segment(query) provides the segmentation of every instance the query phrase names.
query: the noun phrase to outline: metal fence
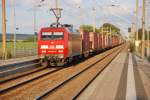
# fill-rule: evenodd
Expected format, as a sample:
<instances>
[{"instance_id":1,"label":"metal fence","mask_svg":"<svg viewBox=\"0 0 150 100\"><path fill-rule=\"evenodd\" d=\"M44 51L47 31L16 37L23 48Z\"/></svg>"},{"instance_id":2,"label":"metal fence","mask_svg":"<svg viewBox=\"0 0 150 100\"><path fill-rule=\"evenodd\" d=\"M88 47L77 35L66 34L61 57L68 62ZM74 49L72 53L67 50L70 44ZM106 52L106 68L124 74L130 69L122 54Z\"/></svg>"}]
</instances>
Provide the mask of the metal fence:
<instances>
[{"instance_id":1,"label":"metal fence","mask_svg":"<svg viewBox=\"0 0 150 100\"><path fill-rule=\"evenodd\" d=\"M14 49L14 44L12 42L8 42L7 45L7 59L14 58L24 57L31 56L36 56L38 51L37 48L37 46L38 48L37 43L31 42L17 42L16 45L16 49ZM2 59L2 46L0 42L0 59Z\"/></svg>"},{"instance_id":2,"label":"metal fence","mask_svg":"<svg viewBox=\"0 0 150 100\"><path fill-rule=\"evenodd\" d=\"M13 49L11 52L12 59L13 58L24 57L29 56L33 56L37 55L37 48L18 48L20 49L16 49L15 53Z\"/></svg>"}]
</instances>

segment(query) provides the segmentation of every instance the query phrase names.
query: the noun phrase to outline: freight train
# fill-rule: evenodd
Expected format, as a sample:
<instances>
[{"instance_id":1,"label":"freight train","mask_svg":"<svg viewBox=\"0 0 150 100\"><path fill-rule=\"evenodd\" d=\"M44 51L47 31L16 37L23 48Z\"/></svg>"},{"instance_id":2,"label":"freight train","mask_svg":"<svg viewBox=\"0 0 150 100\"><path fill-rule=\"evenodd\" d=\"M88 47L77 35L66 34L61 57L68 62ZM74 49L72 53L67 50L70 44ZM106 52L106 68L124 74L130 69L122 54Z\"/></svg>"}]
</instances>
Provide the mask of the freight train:
<instances>
[{"instance_id":1,"label":"freight train","mask_svg":"<svg viewBox=\"0 0 150 100\"><path fill-rule=\"evenodd\" d=\"M65 24L67 25L62 25L59 27L53 27L41 28L41 29L38 35L38 54L41 59L41 62L42 66L62 66L69 62L70 62L76 58L80 57L81 59L82 57L86 58L90 55L96 52L97 52L108 49L108 48L112 48L123 43L124 42L122 38L120 36L114 35L103 35L100 33L90 32L86 32L82 30L74 30L72 25L69 25Z\"/></svg>"}]
</instances>

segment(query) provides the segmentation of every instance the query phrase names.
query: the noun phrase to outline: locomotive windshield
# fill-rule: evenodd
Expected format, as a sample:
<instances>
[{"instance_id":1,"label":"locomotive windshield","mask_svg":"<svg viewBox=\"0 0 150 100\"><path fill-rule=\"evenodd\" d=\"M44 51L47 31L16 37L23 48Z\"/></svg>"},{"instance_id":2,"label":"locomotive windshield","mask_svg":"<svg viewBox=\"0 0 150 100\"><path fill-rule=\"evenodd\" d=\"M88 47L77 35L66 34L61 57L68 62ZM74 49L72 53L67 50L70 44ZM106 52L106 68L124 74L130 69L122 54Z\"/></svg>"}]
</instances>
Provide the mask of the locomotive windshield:
<instances>
[{"instance_id":1,"label":"locomotive windshield","mask_svg":"<svg viewBox=\"0 0 150 100\"><path fill-rule=\"evenodd\" d=\"M64 37L64 33L62 32L42 32L41 36L42 40L62 40Z\"/></svg>"}]
</instances>

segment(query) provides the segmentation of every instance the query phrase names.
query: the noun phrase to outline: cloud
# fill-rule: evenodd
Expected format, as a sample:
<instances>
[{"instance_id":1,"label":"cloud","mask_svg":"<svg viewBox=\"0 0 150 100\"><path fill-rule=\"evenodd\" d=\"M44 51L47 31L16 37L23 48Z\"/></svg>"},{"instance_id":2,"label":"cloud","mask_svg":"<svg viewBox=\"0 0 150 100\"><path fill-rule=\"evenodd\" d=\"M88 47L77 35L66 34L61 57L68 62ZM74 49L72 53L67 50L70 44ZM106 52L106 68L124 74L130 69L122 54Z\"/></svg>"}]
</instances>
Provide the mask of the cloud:
<instances>
[{"instance_id":1,"label":"cloud","mask_svg":"<svg viewBox=\"0 0 150 100\"><path fill-rule=\"evenodd\" d=\"M41 0L21 0L24 5L32 6L36 4L40 3Z\"/></svg>"},{"instance_id":2,"label":"cloud","mask_svg":"<svg viewBox=\"0 0 150 100\"><path fill-rule=\"evenodd\" d=\"M81 4L82 0L71 0L77 4Z\"/></svg>"}]
</instances>

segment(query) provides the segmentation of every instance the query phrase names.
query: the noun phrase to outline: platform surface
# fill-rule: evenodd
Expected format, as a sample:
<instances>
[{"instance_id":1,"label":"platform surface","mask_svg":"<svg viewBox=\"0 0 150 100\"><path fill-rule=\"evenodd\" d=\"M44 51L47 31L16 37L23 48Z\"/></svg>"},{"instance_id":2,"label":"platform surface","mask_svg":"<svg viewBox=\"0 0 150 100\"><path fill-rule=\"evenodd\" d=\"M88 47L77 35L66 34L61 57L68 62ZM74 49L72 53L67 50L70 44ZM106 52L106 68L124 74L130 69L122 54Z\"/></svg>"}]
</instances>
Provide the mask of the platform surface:
<instances>
[{"instance_id":1,"label":"platform surface","mask_svg":"<svg viewBox=\"0 0 150 100\"><path fill-rule=\"evenodd\" d=\"M150 100L150 64L147 62L142 60L135 55L126 51L122 51L107 67L91 84L81 93L77 99L78 100Z\"/></svg>"},{"instance_id":2,"label":"platform surface","mask_svg":"<svg viewBox=\"0 0 150 100\"><path fill-rule=\"evenodd\" d=\"M38 56L29 56L29 57L15 58L10 59L6 60L0 60L0 66L2 66L10 64L18 63L28 61L30 61L38 58Z\"/></svg>"}]
</instances>

